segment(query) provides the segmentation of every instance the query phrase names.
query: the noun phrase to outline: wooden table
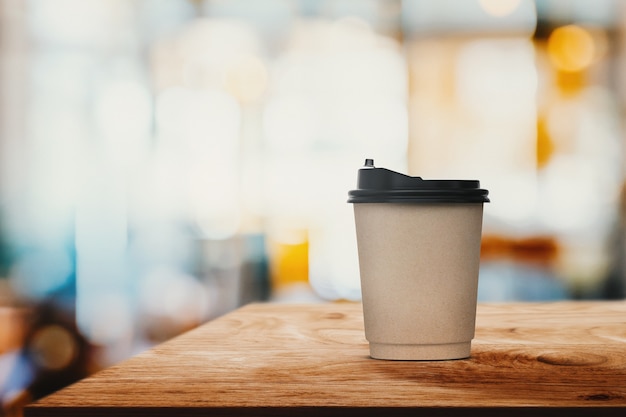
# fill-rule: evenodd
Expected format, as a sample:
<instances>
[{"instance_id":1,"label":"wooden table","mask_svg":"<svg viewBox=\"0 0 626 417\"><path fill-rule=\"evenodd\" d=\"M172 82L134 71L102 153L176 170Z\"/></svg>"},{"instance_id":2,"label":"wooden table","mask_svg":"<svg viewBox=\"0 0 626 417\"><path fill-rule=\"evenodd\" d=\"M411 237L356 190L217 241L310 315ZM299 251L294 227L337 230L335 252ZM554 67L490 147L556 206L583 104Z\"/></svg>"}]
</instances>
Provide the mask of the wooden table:
<instances>
[{"instance_id":1,"label":"wooden table","mask_svg":"<svg viewBox=\"0 0 626 417\"><path fill-rule=\"evenodd\" d=\"M626 302L568 302L540 304L479 305L475 338L471 358L466 360L421 362L383 361L368 358L368 343L364 340L361 304L341 303L304 305L253 304L222 317L60 391L26 408L25 416L138 416L143 415L202 416L299 416L390 415L433 416L448 415L513 416L517 415L626 416Z\"/></svg>"}]
</instances>

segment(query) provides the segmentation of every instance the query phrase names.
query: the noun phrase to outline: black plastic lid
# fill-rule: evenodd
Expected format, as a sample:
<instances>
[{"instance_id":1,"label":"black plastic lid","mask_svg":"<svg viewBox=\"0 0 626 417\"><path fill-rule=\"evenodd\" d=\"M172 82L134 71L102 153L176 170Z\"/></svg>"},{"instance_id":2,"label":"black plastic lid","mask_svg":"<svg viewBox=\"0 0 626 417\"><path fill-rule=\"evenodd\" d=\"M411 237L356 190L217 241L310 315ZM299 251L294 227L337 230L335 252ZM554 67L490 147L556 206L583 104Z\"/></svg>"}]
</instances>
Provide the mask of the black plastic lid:
<instances>
[{"instance_id":1,"label":"black plastic lid","mask_svg":"<svg viewBox=\"0 0 626 417\"><path fill-rule=\"evenodd\" d=\"M366 159L365 166L359 169L357 189L349 191L348 203L482 203L489 202L488 190L480 189L480 183L476 180L425 180L420 177L413 177L383 168L375 168L373 159Z\"/></svg>"}]
</instances>

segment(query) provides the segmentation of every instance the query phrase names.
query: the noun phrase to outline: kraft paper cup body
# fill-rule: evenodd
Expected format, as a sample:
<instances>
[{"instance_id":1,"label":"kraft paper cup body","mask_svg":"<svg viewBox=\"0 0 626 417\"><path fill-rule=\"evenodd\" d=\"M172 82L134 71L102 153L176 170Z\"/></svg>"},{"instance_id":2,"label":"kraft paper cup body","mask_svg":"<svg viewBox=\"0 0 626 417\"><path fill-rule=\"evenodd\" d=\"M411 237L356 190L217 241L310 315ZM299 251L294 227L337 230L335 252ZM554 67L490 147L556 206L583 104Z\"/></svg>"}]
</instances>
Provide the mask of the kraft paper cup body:
<instances>
[{"instance_id":1,"label":"kraft paper cup body","mask_svg":"<svg viewBox=\"0 0 626 417\"><path fill-rule=\"evenodd\" d=\"M354 205L364 318L365 335L370 344L371 358L397 360L441 360L466 358L470 356L471 342L474 338L483 208L483 203L362 203Z\"/></svg>"}]
</instances>

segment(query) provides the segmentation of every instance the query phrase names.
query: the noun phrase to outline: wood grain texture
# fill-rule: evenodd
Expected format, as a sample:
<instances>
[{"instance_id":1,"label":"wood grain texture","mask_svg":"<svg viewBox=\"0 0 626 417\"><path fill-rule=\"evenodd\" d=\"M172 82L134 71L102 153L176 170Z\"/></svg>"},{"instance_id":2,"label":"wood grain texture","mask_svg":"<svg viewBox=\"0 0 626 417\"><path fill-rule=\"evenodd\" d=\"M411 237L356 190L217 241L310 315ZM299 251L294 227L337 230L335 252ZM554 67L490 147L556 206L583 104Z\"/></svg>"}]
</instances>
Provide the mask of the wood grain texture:
<instances>
[{"instance_id":1,"label":"wood grain texture","mask_svg":"<svg viewBox=\"0 0 626 417\"><path fill-rule=\"evenodd\" d=\"M318 415L503 415L615 415L626 416L626 302L560 302L562 303L482 305L478 308L476 337L473 343L471 358L465 360L424 362L381 361L371 359L363 332L361 304L344 303L311 305L253 304L222 317L60 391L28 407L25 416L174 415L237 415L243 416Z\"/></svg>"}]
</instances>

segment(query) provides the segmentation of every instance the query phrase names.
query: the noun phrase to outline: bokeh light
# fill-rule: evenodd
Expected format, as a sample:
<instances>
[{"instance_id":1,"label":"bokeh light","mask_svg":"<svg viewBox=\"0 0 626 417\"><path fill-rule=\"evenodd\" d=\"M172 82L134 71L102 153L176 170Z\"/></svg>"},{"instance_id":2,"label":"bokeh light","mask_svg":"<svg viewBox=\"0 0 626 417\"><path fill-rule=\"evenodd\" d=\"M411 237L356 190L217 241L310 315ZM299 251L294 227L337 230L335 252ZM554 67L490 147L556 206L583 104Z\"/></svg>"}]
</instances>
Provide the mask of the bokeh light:
<instances>
[{"instance_id":1,"label":"bokeh light","mask_svg":"<svg viewBox=\"0 0 626 417\"><path fill-rule=\"evenodd\" d=\"M268 81L268 73L264 63L261 59L253 55L243 55L236 59L226 71L224 83L228 91L244 103L250 103L259 99L267 87Z\"/></svg>"},{"instance_id":2,"label":"bokeh light","mask_svg":"<svg viewBox=\"0 0 626 417\"><path fill-rule=\"evenodd\" d=\"M78 354L78 349L77 342L69 331L61 326L57 325L51 325L39 328L33 336L29 347L38 365L43 368L49 370L59 370L67 367Z\"/></svg>"},{"instance_id":3,"label":"bokeh light","mask_svg":"<svg viewBox=\"0 0 626 417\"><path fill-rule=\"evenodd\" d=\"M522 0L479 0L481 7L489 14L496 17L501 17L506 16L514 12L519 6Z\"/></svg>"},{"instance_id":4,"label":"bokeh light","mask_svg":"<svg viewBox=\"0 0 626 417\"><path fill-rule=\"evenodd\" d=\"M593 61L595 54L595 46L594 41L590 33L581 26L573 25L567 25L558 28L553 31L548 40L548 51L550 59L554 66L561 71L572 72L580 71L588 67Z\"/></svg>"}]
</instances>

